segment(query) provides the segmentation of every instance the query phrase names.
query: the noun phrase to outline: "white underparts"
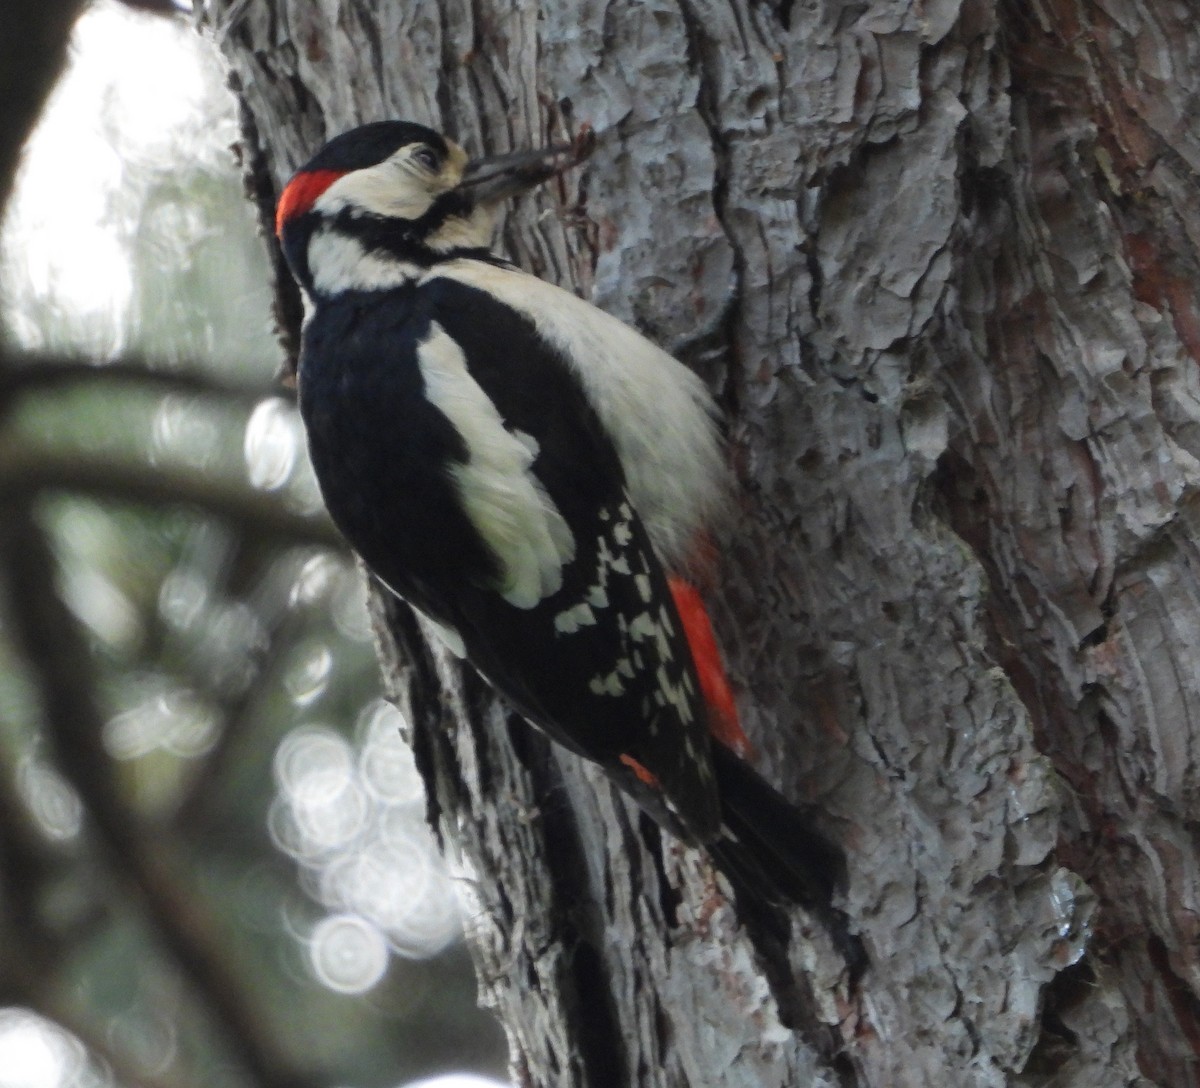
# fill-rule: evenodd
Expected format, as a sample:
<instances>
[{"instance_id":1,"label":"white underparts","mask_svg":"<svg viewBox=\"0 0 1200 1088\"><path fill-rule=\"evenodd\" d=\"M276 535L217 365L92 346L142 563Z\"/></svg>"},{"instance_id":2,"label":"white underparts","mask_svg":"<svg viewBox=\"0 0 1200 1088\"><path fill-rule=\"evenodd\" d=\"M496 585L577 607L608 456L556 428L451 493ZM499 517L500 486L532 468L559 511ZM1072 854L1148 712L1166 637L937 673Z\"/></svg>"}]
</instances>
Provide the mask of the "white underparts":
<instances>
[{"instance_id":1,"label":"white underparts","mask_svg":"<svg viewBox=\"0 0 1200 1088\"><path fill-rule=\"evenodd\" d=\"M418 345L417 356L427 399L444 414L463 439L470 456L465 463L454 463L449 471L467 516L501 567L496 589L514 607L529 609L561 588L563 567L575 556L575 542L569 527L532 469L538 446L529 436L510 433L492 401L470 374L463 351L441 326L433 322L429 336Z\"/></svg>"}]
</instances>

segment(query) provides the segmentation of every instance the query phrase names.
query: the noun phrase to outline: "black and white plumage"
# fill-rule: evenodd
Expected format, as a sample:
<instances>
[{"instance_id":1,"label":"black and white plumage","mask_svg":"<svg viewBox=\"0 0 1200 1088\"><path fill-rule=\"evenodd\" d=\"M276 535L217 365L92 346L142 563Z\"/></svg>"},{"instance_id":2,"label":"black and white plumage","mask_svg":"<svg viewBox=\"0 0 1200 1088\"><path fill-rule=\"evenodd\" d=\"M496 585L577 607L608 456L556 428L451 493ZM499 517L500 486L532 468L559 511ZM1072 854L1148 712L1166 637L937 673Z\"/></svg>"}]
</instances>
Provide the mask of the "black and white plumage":
<instances>
[{"instance_id":1,"label":"black and white plumage","mask_svg":"<svg viewBox=\"0 0 1200 1088\"><path fill-rule=\"evenodd\" d=\"M724 499L725 469L712 400L697 376L616 318L490 254L495 205L579 161L579 148L559 148L471 164L458 146L420 125L383 121L331 140L290 182L280 199L277 225L281 244L308 303L297 382L314 467L333 520L379 579L428 618L453 650L466 658L533 724L600 766L660 822L687 841L709 844L718 860L745 847L761 855L726 867L754 872L810 905L828 906L841 855L798 818L752 845L755 806L767 804L777 825L787 803L731 753L711 740L713 671L676 602L693 551Z\"/></svg>"}]
</instances>

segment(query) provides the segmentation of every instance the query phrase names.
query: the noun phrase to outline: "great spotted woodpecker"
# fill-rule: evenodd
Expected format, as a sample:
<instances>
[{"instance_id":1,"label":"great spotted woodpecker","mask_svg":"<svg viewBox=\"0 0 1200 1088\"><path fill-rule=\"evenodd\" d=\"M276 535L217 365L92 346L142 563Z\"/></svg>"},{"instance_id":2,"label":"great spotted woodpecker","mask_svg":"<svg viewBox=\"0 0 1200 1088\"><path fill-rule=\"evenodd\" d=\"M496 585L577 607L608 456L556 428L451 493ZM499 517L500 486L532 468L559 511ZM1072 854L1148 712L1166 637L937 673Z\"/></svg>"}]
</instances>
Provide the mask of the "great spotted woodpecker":
<instances>
[{"instance_id":1,"label":"great spotted woodpecker","mask_svg":"<svg viewBox=\"0 0 1200 1088\"><path fill-rule=\"evenodd\" d=\"M693 373L621 321L490 253L498 204L576 164L589 152L585 142L470 163L462 148L428 128L403 121L364 125L332 140L287 183L278 203L276 234L308 304L297 382L315 472L334 522L382 583L422 613L452 651L467 658L533 725L600 766L657 821L686 842L704 845L737 884L753 882L826 913L842 855L741 760L745 745L707 615L693 581L704 562L705 530L725 502L725 461L712 396Z\"/></svg>"}]
</instances>

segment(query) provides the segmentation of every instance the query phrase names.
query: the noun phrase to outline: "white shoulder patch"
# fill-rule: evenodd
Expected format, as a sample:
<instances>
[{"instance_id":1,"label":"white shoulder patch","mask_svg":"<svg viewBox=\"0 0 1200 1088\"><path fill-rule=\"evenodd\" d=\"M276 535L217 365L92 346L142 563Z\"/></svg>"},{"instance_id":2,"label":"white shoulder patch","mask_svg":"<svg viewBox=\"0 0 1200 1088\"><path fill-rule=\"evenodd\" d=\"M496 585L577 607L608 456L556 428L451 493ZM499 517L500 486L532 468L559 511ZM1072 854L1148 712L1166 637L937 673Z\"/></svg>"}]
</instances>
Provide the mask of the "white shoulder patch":
<instances>
[{"instance_id":1,"label":"white shoulder patch","mask_svg":"<svg viewBox=\"0 0 1200 1088\"><path fill-rule=\"evenodd\" d=\"M428 278L445 277L486 291L532 321L540 335L569 361L608 434L612 437L626 475L629 494L648 531L659 558L669 570L686 565L697 534L719 512L727 497L727 473L711 394L696 375L629 326L565 290L523 272L462 258L437 265Z\"/></svg>"},{"instance_id":2,"label":"white shoulder patch","mask_svg":"<svg viewBox=\"0 0 1200 1088\"><path fill-rule=\"evenodd\" d=\"M418 345L417 356L428 400L445 415L461 436L469 452L469 460L450 469L465 511L501 566L499 590L508 602L519 608L530 608L562 587L562 568L574 557L575 543L569 527L531 468L537 451L533 439L509 431L494 404L470 374L462 348L435 322L428 337Z\"/></svg>"}]
</instances>

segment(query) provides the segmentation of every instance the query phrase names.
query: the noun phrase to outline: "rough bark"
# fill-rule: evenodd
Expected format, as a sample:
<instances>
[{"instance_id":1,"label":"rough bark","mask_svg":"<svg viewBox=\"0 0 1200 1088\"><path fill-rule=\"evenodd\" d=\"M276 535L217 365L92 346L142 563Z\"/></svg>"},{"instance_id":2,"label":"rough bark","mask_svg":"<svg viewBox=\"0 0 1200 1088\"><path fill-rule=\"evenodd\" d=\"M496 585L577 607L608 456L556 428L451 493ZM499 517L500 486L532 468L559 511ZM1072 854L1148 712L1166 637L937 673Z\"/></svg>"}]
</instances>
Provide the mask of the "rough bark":
<instances>
[{"instance_id":1,"label":"rough bark","mask_svg":"<svg viewBox=\"0 0 1200 1088\"><path fill-rule=\"evenodd\" d=\"M740 517L723 534L718 619L760 764L791 796L818 804L851 857L847 910L860 926L873 964L859 992L848 993L825 934L798 915L787 962L741 922L701 856L663 839L589 770L512 723L475 681L429 651L405 610L377 600L385 670L410 719L439 821L478 883L475 947L483 994L507 1026L520 1083L576 1085L1187 1085L1200 1083L1200 965L1197 961L1197 571L1200 322L1196 298L1199 32L1187 5L1169 0L941 0L844 3L584 2L214 3L206 12L242 93L259 194L270 191L327 136L361 121L398 115L434 124L478 151L525 146L590 121L601 145L584 172L516 209L504 233L510 255L541 275L576 287L699 367L728 408Z\"/></svg>"}]
</instances>

